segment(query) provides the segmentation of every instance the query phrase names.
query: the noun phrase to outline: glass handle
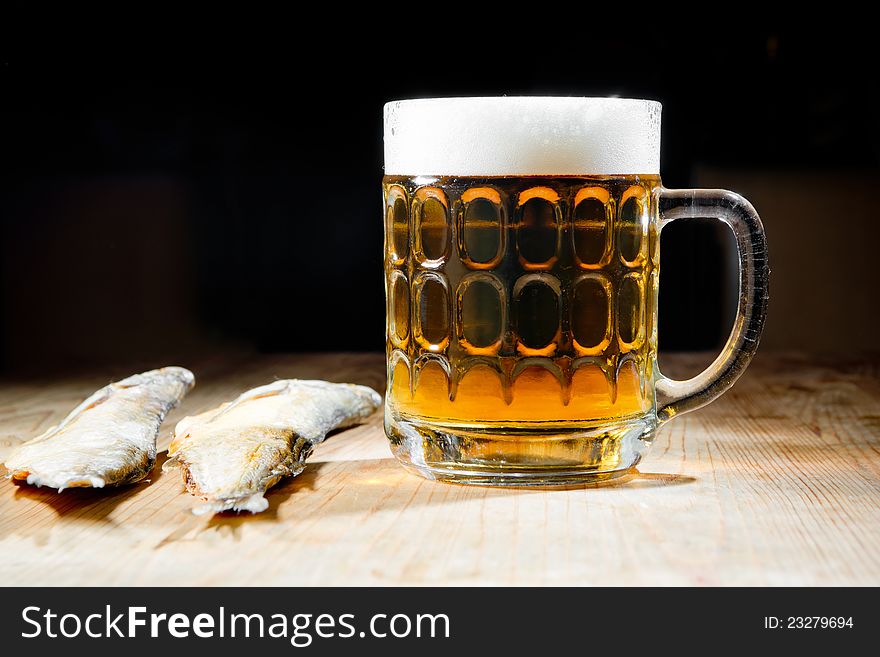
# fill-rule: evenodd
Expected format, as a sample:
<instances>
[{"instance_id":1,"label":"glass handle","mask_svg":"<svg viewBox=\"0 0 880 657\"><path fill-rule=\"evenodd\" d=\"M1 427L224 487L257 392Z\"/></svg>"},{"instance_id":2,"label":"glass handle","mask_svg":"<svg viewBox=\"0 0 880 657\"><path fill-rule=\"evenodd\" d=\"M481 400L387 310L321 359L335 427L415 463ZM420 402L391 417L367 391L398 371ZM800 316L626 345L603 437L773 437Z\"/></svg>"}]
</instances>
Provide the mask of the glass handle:
<instances>
[{"instance_id":1,"label":"glass handle","mask_svg":"<svg viewBox=\"0 0 880 657\"><path fill-rule=\"evenodd\" d=\"M722 351L710 366L695 377L682 381L666 378L661 373L656 385L658 409L658 419L661 424L680 414L691 411L706 405L731 387L747 367L757 348L764 324L769 294L769 269L766 239L762 223L753 206L742 196L726 190L672 190L662 189L659 193L659 230L676 219L709 217L716 218L729 226L735 235L740 260L738 309L731 333Z\"/></svg>"}]
</instances>

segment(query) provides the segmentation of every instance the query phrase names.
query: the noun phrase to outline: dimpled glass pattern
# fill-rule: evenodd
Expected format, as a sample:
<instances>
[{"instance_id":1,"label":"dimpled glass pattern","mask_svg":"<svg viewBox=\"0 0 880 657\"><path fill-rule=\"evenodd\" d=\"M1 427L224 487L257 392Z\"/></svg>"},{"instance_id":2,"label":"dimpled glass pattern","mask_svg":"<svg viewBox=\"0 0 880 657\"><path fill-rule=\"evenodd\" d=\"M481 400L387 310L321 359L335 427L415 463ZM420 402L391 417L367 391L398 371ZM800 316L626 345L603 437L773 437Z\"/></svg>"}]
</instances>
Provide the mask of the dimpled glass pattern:
<instances>
[{"instance_id":1,"label":"dimpled glass pattern","mask_svg":"<svg viewBox=\"0 0 880 657\"><path fill-rule=\"evenodd\" d=\"M659 179L648 176L589 177L443 178L388 176L384 180L388 390L389 403L396 413L438 424L493 427L566 426L644 415L654 408L658 247L655 222L651 222Z\"/></svg>"}]
</instances>

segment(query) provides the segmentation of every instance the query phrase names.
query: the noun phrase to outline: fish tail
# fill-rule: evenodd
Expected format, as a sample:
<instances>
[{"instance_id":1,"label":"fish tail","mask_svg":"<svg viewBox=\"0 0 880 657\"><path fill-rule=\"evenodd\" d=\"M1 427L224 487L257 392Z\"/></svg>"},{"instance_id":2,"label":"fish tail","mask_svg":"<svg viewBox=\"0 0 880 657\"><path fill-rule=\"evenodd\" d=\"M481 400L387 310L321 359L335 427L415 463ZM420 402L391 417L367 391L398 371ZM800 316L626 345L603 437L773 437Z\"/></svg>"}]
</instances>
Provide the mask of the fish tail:
<instances>
[{"instance_id":1,"label":"fish tail","mask_svg":"<svg viewBox=\"0 0 880 657\"><path fill-rule=\"evenodd\" d=\"M255 493L251 495L208 502L191 510L196 515L201 515L212 514L230 510L238 512L244 511L248 511L252 513L258 513L267 509L269 504L263 493Z\"/></svg>"}]
</instances>

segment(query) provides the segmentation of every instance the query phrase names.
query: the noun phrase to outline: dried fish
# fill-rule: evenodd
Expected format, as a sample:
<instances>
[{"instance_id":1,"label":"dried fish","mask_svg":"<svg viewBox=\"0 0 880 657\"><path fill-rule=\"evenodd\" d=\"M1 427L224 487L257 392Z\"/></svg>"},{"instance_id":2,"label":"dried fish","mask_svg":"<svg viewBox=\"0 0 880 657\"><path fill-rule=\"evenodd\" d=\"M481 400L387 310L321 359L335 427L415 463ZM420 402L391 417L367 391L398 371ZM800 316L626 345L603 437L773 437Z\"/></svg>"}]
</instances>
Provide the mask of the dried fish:
<instances>
[{"instance_id":1,"label":"dried fish","mask_svg":"<svg viewBox=\"0 0 880 657\"><path fill-rule=\"evenodd\" d=\"M321 442L329 431L354 424L370 416L381 404L381 396L369 387L312 380L281 380L249 390L233 401L196 416L184 418L177 424L169 450L169 459L162 468L182 467L185 485L189 492L206 500L206 504L193 511L198 514L219 512L226 510L260 512L269 507L263 493L285 476L299 475L314 445Z\"/></svg>"},{"instance_id":2,"label":"dried fish","mask_svg":"<svg viewBox=\"0 0 880 657\"><path fill-rule=\"evenodd\" d=\"M156 456L156 439L161 423L168 412L175 407L194 384L194 376L189 370L178 367L165 367L129 377L100 389L75 408L64 420L41 435L22 444L6 459L7 476L17 480L26 480L28 484L56 488L60 492L66 488L115 486L139 481L146 477L154 465Z\"/></svg>"}]
</instances>

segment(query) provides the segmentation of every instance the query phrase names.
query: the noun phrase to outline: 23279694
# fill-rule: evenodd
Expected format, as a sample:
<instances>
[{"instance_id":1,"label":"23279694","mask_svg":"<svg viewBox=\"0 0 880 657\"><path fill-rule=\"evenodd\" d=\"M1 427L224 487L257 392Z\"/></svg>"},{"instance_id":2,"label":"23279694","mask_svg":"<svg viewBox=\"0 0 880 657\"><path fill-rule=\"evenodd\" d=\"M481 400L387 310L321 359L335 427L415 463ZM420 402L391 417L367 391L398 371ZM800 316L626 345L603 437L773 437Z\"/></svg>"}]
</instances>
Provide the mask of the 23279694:
<instances>
[{"instance_id":1,"label":"23279694","mask_svg":"<svg viewBox=\"0 0 880 657\"><path fill-rule=\"evenodd\" d=\"M853 617L803 616L790 616L786 617L764 616L764 625L765 629L853 629Z\"/></svg>"}]
</instances>

